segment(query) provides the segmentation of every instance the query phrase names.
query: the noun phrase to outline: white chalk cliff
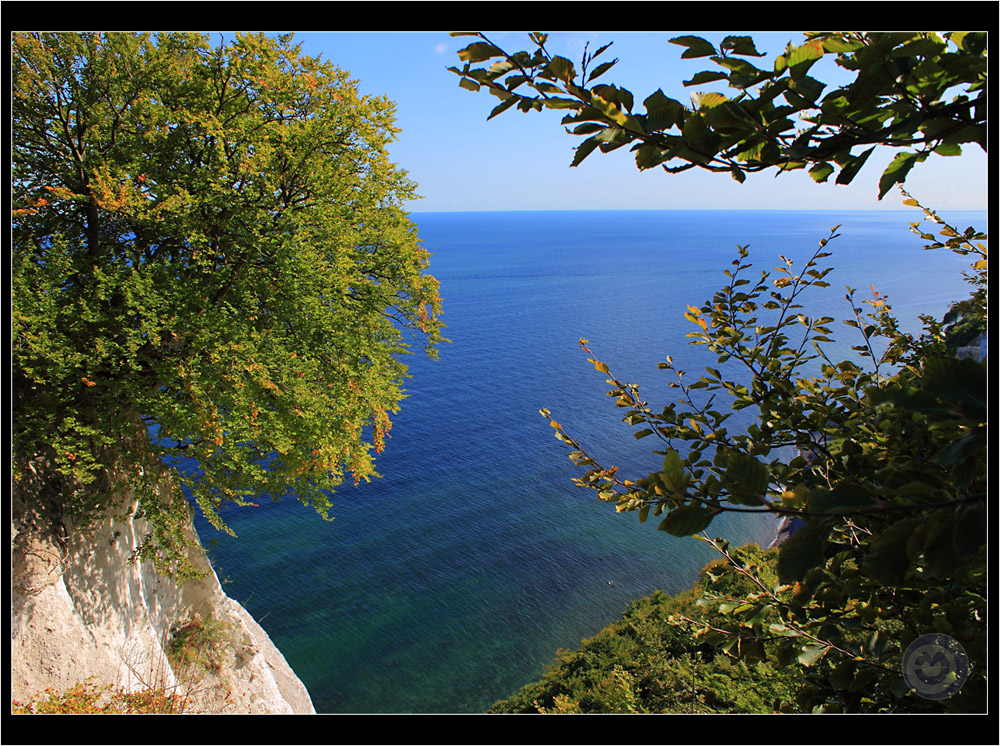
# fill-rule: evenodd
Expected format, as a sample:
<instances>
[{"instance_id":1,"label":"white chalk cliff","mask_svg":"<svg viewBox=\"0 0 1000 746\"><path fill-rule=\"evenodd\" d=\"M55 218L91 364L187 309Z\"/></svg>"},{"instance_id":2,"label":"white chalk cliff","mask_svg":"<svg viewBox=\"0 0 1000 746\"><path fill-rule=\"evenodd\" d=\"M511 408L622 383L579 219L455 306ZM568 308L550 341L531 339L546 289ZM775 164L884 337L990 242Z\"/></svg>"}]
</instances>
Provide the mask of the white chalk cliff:
<instances>
[{"instance_id":1,"label":"white chalk cliff","mask_svg":"<svg viewBox=\"0 0 1000 746\"><path fill-rule=\"evenodd\" d=\"M157 685L192 698L187 712L220 713L314 713L310 695L261 627L242 606L224 592L200 545L192 548L191 560L206 573L205 577L180 583L157 573L150 563L129 562L146 531L144 520L134 517L135 501L127 498L114 512L81 532L45 514L37 495L45 489L39 476L32 471L14 487L11 538L11 699L25 704L48 688L61 692L85 681L131 691ZM220 621L219 665L208 671L173 671L166 653L173 632L193 617Z\"/></svg>"}]
</instances>

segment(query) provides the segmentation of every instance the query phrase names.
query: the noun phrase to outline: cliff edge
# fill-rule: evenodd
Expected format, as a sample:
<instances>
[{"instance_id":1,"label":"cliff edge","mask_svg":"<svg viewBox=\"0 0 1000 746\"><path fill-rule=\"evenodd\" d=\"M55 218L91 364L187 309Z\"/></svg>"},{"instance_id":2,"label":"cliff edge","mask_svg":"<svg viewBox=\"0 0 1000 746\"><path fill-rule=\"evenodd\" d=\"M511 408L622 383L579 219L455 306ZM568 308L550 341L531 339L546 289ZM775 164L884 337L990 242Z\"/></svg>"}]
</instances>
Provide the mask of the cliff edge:
<instances>
[{"instance_id":1,"label":"cliff edge","mask_svg":"<svg viewBox=\"0 0 1000 746\"><path fill-rule=\"evenodd\" d=\"M191 558L205 577L180 583L157 573L150 563L134 563L130 559L147 531L143 520L135 516L136 502L128 496L81 532L46 513L45 484L39 472L31 470L13 489L11 536L11 699L25 704L47 689L62 691L86 681L130 691L161 687L191 699L187 712L216 713L314 713L310 695L265 632L240 604L225 594L199 543L191 547ZM179 661L176 652L180 632L209 619L213 633L211 661ZM188 528L193 539L198 540L192 522Z\"/></svg>"}]
</instances>

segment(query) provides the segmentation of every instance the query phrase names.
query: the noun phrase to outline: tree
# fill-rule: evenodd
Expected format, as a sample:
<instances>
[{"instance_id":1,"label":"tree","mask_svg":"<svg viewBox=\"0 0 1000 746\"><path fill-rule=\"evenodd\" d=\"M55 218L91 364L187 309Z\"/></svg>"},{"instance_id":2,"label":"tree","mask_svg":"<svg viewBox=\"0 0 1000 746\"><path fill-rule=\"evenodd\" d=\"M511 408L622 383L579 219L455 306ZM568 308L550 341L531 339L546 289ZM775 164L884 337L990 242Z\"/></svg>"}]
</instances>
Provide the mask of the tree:
<instances>
[{"instance_id":1,"label":"tree","mask_svg":"<svg viewBox=\"0 0 1000 746\"><path fill-rule=\"evenodd\" d=\"M141 466L151 454L176 466L181 455L196 467L174 471L210 522L223 529L219 506L293 494L325 516L331 491L348 476L357 482L375 475L373 456L382 450L402 394L406 368L400 357L415 345L433 357L440 335L438 282L425 272L429 258L403 208L416 186L387 159L386 146L396 135L391 101L361 96L347 74L329 63L302 55L289 36L240 35L216 46L197 34L17 34L12 36L12 291L14 446L15 480L44 463L63 510L80 516L109 502L108 466L121 464L140 495L140 510L154 528L139 554L156 560L162 569L182 572L179 527L186 514L186 500L161 498L143 479Z\"/></svg>"},{"instance_id":2,"label":"tree","mask_svg":"<svg viewBox=\"0 0 1000 746\"><path fill-rule=\"evenodd\" d=\"M800 298L812 288L827 286L829 242L837 237L835 227L801 268L785 258L774 272L752 270L748 247L740 247L723 288L701 307L688 307L692 342L714 352L719 363L693 382L667 358L659 367L674 374L678 398L657 409L642 400L637 385L621 380L580 341L638 439L651 438L663 463L644 475L628 476L590 452L543 409L542 413L585 473L577 481L623 512L660 516L659 528L674 536L693 536L712 545L727 562L712 573L722 588L733 573L753 583L753 592L737 596L705 586L701 602L733 620L727 628L687 615L673 617L700 639L745 660L773 659L802 667L801 708L827 711L980 710L985 702L986 361L956 358L948 334L986 322L986 236L973 229L958 231L904 192L905 200L937 224L938 235L910 225L929 245L974 257L967 280L978 289L942 322L924 315L925 335L902 334L886 300L872 285L872 297L860 302L848 287L846 325L857 335L854 360L829 358L834 318L804 314ZM532 34L535 51L506 53L484 36L460 52L462 87L488 90L502 99L490 117L516 105L519 110L564 109L573 134L590 136L577 149L574 166L595 149L606 152L632 142L639 168L661 165L669 172L698 168L731 173L739 182L751 171L805 167L821 182L839 166L838 183L849 183L875 147L904 147L880 178L879 199L930 153L957 155L963 142L985 144L986 52L983 34L808 34L803 46L790 45L767 72L736 58L759 55L749 37L726 37L718 50L702 38L685 36L671 40L687 49L682 57L709 56L729 73L699 72L688 84L726 79L737 95L695 94L689 109L657 92L645 99L646 114L634 113L632 92L610 85L587 86L615 63L589 67L607 47L583 56L579 76L570 61L547 54L545 34ZM945 633L967 647L972 669L960 693L943 700L921 699L904 684L902 658L910 642L927 632ZM801 520L801 528L782 545L776 562L779 584L767 582L762 567L740 560L724 540L706 533L716 515L732 511L770 514ZM855 74L854 81L819 98L825 86L804 73L826 53ZM733 409L753 413L756 422L738 433L726 428ZM516 92L523 84L537 95Z\"/></svg>"}]
</instances>

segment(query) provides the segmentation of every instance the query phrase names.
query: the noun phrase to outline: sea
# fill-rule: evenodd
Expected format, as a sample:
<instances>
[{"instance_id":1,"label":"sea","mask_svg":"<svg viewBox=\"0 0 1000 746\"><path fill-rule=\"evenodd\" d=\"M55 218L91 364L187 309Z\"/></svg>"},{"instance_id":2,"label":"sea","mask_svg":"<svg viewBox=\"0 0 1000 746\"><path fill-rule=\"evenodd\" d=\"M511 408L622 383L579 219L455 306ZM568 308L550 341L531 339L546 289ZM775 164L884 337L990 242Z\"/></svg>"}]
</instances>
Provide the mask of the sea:
<instances>
[{"instance_id":1,"label":"sea","mask_svg":"<svg viewBox=\"0 0 1000 746\"><path fill-rule=\"evenodd\" d=\"M319 713L480 713L541 675L560 649L571 649L619 618L631 601L661 589L671 594L689 588L713 551L693 538L675 538L603 501L571 481L582 473L539 411L542 407L591 453L626 477L641 478L663 464L652 438L637 441L578 342L582 337L616 377L639 385L640 394L657 411L677 392L668 385L674 374L656 367L669 354L691 381L716 361L703 347L690 345L687 306L700 306L725 284L739 246L748 246L755 277L791 261L799 270L835 225L839 236L827 245L830 287L803 295L803 312L833 316L841 360L862 340L839 321L851 318L846 287L857 289L857 303L877 292L890 304L905 331L921 332L920 314L942 316L952 302L971 293L963 275L972 260L941 250L927 252L909 225L924 216L918 211L562 211L413 213L441 289L446 338L437 361L416 352L406 357L411 379L377 468L382 477L334 492L330 522L293 499L261 500L258 508L225 508L223 515L237 538L218 533L200 518L196 524L224 589L259 621L307 688ZM708 531L735 544L772 542L777 522L768 516L740 514L716 519ZM956 228L986 228L986 212L941 212Z\"/></svg>"}]
</instances>

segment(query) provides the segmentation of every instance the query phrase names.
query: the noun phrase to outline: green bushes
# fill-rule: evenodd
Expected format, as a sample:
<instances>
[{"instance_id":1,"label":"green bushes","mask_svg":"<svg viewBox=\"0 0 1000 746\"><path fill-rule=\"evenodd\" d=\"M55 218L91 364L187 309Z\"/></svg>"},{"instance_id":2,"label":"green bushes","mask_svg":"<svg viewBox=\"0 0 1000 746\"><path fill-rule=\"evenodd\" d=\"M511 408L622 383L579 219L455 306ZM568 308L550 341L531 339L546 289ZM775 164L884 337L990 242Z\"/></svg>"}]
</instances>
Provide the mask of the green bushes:
<instances>
[{"instance_id":1,"label":"green bushes","mask_svg":"<svg viewBox=\"0 0 1000 746\"><path fill-rule=\"evenodd\" d=\"M732 595L749 592L749 582L728 574L715 575L716 561L705 567L695 588L673 596L660 591L632 603L619 620L584 642L577 651L558 651L555 661L540 680L530 683L512 696L494 704L490 713L662 713L756 713L795 710L796 677L793 671L778 666L775 660L745 660L725 654L712 646L699 643L679 621L695 616L703 623L722 622L724 617L697 604L703 594ZM735 550L744 562L752 562L773 575L775 552L766 552L753 544Z\"/></svg>"},{"instance_id":2,"label":"green bushes","mask_svg":"<svg viewBox=\"0 0 1000 746\"><path fill-rule=\"evenodd\" d=\"M172 629L172 636L167 647L167 655L171 666L178 675L193 678L199 678L206 673L218 675L222 672L231 646L229 639L231 635L230 627L223 621L211 616L203 617L198 614L193 614Z\"/></svg>"}]
</instances>

